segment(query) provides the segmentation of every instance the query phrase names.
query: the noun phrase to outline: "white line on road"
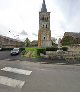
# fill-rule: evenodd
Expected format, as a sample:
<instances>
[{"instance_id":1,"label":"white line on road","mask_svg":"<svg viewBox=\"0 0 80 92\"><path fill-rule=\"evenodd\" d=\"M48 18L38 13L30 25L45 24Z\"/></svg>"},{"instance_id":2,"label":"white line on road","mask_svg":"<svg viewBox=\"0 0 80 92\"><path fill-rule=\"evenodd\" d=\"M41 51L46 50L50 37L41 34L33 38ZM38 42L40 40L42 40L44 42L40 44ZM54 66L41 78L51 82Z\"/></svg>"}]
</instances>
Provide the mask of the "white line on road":
<instances>
[{"instance_id":1,"label":"white line on road","mask_svg":"<svg viewBox=\"0 0 80 92\"><path fill-rule=\"evenodd\" d=\"M0 70L11 72L20 74L29 75L33 72L32 71L20 69L10 67L6 67Z\"/></svg>"},{"instance_id":2,"label":"white line on road","mask_svg":"<svg viewBox=\"0 0 80 92\"><path fill-rule=\"evenodd\" d=\"M23 84L24 86L25 81L22 81L10 78L2 76L0 76L0 84L7 85L8 86L15 87L22 88Z\"/></svg>"}]
</instances>

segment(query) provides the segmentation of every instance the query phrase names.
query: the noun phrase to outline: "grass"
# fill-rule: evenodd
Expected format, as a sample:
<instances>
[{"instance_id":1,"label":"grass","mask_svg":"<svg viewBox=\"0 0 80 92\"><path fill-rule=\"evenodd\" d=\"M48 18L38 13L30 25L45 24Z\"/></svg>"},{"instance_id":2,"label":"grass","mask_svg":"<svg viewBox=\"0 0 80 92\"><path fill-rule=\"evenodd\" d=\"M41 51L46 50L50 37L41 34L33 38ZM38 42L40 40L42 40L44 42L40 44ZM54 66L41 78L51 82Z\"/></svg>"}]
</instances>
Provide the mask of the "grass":
<instances>
[{"instance_id":1,"label":"grass","mask_svg":"<svg viewBox=\"0 0 80 92\"><path fill-rule=\"evenodd\" d=\"M27 47L29 48L25 48L25 49L27 53L23 56L31 58L36 58L37 56L37 48L35 47Z\"/></svg>"},{"instance_id":2,"label":"grass","mask_svg":"<svg viewBox=\"0 0 80 92\"><path fill-rule=\"evenodd\" d=\"M26 47L25 50L25 55L24 53L23 57L32 58L43 58L41 56L37 54L37 49L41 49L43 48L33 47Z\"/></svg>"},{"instance_id":3,"label":"grass","mask_svg":"<svg viewBox=\"0 0 80 92\"><path fill-rule=\"evenodd\" d=\"M29 47L24 49L27 51L37 51L37 48L35 47Z\"/></svg>"}]
</instances>

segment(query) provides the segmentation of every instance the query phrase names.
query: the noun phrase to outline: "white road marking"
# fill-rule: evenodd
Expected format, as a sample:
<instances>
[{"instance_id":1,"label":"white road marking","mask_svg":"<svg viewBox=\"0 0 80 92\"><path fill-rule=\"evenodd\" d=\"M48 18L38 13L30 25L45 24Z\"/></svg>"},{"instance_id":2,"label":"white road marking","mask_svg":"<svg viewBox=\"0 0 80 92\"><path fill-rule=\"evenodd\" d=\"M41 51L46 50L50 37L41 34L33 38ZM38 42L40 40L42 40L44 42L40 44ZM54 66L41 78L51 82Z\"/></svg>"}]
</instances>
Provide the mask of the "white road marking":
<instances>
[{"instance_id":1,"label":"white road marking","mask_svg":"<svg viewBox=\"0 0 80 92\"><path fill-rule=\"evenodd\" d=\"M33 72L32 71L20 69L10 67L6 67L0 70L11 72L20 74L29 75Z\"/></svg>"},{"instance_id":2,"label":"white road marking","mask_svg":"<svg viewBox=\"0 0 80 92\"><path fill-rule=\"evenodd\" d=\"M0 84L7 85L8 86L15 87L22 88L23 84L24 86L25 81L22 81L10 78L2 76L0 76Z\"/></svg>"}]
</instances>

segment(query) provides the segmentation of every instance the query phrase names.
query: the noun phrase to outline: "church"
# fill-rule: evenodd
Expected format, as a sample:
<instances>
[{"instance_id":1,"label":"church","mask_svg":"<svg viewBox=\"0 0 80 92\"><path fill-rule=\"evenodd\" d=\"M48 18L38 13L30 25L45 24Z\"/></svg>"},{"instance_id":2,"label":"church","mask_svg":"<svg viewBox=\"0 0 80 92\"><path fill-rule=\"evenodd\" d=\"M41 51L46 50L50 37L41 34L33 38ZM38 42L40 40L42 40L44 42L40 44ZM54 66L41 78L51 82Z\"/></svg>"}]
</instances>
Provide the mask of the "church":
<instances>
[{"instance_id":1,"label":"church","mask_svg":"<svg viewBox=\"0 0 80 92\"><path fill-rule=\"evenodd\" d=\"M51 36L50 23L50 12L47 12L46 3L45 5L45 0L43 0L41 11L39 13L39 25L38 38L38 47L45 47L43 48L47 47L51 47L52 43L51 45Z\"/></svg>"}]
</instances>

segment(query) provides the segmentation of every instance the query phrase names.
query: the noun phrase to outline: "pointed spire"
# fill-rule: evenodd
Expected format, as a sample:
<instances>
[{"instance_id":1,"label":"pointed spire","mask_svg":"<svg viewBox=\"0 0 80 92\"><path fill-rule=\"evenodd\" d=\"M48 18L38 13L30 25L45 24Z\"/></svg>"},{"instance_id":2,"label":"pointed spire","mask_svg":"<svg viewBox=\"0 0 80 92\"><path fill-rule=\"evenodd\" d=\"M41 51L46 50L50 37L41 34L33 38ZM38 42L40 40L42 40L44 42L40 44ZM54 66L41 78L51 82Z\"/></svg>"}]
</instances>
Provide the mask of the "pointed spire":
<instances>
[{"instance_id":1,"label":"pointed spire","mask_svg":"<svg viewBox=\"0 0 80 92\"><path fill-rule=\"evenodd\" d=\"M44 5L45 4L45 0L43 0Z\"/></svg>"},{"instance_id":2,"label":"pointed spire","mask_svg":"<svg viewBox=\"0 0 80 92\"><path fill-rule=\"evenodd\" d=\"M41 7L41 12L47 12L46 3L45 5L45 0L43 0L42 9Z\"/></svg>"}]
</instances>

